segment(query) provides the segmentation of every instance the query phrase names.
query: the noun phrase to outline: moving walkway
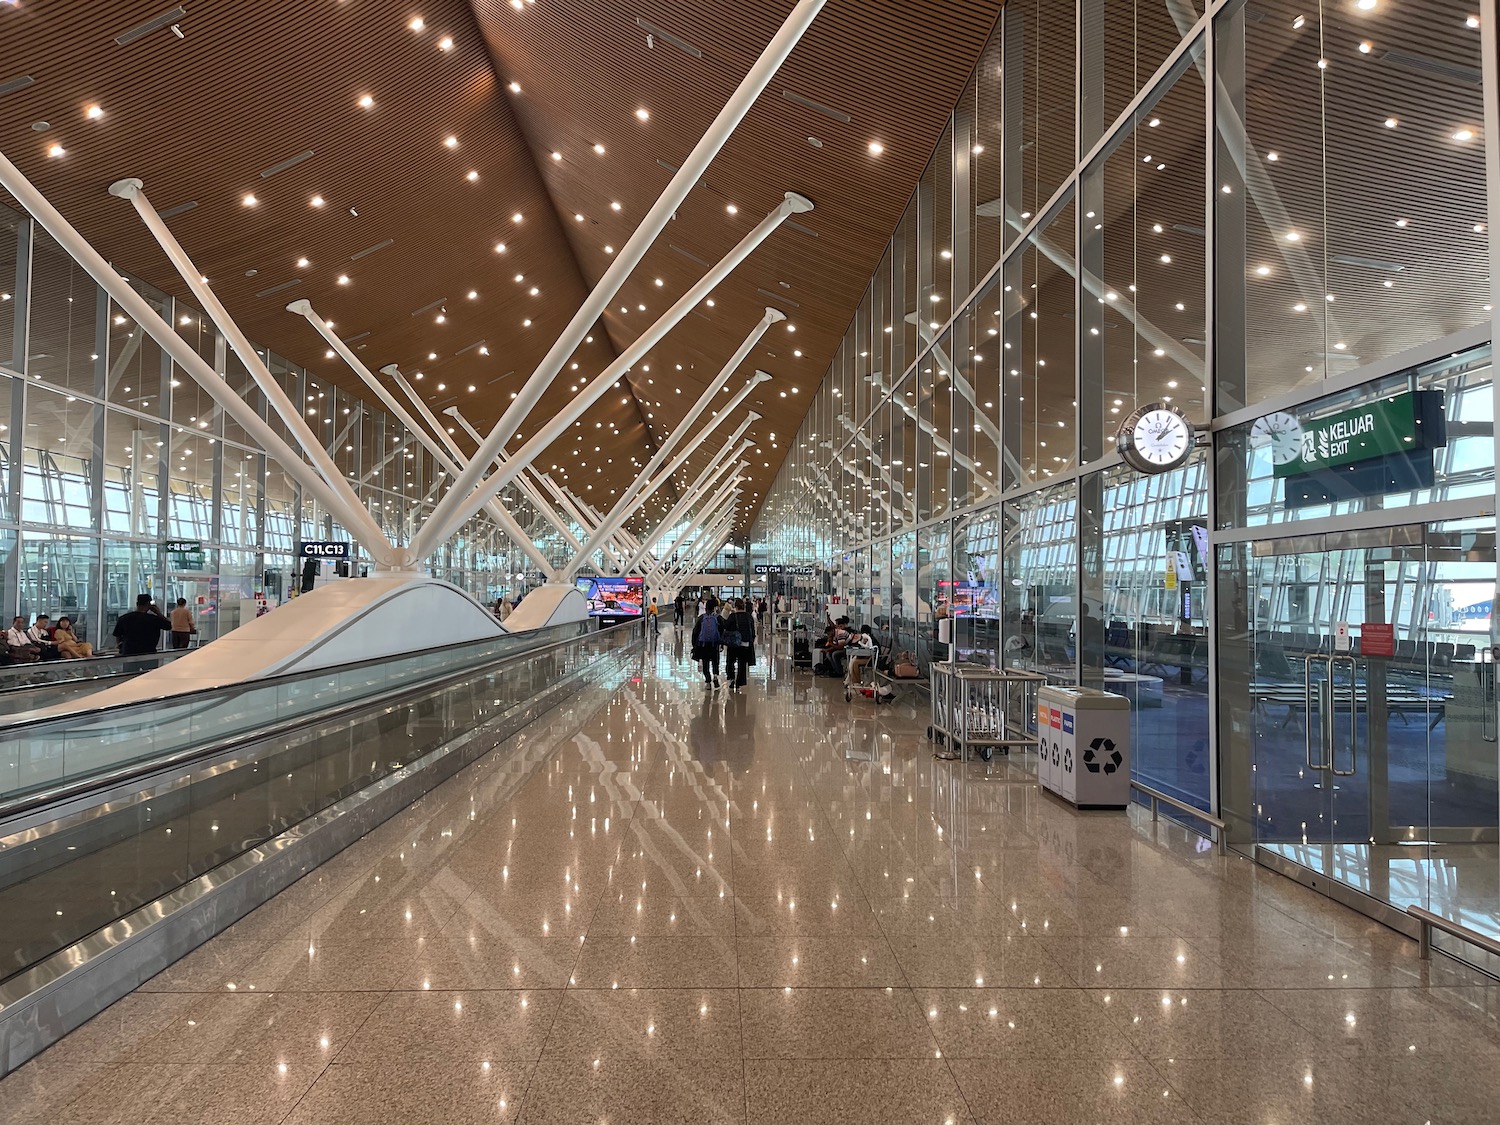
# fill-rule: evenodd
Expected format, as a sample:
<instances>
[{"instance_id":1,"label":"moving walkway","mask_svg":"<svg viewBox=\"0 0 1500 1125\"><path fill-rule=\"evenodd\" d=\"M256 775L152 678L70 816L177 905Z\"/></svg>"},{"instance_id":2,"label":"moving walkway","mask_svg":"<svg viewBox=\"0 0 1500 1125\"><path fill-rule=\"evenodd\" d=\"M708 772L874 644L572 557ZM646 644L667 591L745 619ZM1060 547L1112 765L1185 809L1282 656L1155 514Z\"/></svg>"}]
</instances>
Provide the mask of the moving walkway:
<instances>
[{"instance_id":1,"label":"moving walkway","mask_svg":"<svg viewBox=\"0 0 1500 1125\"><path fill-rule=\"evenodd\" d=\"M6 1073L312 869L589 682L615 675L640 637L630 626L595 632L587 621L541 630L136 703L23 719L0 732L0 1076Z\"/></svg>"}]
</instances>

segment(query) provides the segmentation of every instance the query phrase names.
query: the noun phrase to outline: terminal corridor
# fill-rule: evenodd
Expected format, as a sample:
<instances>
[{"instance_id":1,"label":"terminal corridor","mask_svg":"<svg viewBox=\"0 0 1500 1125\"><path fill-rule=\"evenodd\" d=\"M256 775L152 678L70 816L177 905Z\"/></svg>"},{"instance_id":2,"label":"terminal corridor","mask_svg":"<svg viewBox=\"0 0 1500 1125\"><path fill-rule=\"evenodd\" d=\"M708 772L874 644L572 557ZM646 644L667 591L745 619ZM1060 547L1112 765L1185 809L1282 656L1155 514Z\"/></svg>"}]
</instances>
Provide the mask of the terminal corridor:
<instances>
[{"instance_id":1,"label":"terminal corridor","mask_svg":"<svg viewBox=\"0 0 1500 1125\"><path fill-rule=\"evenodd\" d=\"M574 698L1 1082L0 1121L14 1125L160 1120L268 1125L518 1122L1074 1123L1491 1122L1500 1099L1500 996L1493 981L1442 960L1424 965L1413 942L1241 858L1221 858L1196 835L1142 813L1078 813L1039 792L1028 756L965 764L934 759L919 695L882 709L764 655L745 694L706 691L694 675L681 631L671 627L622 674Z\"/></svg>"}]
</instances>

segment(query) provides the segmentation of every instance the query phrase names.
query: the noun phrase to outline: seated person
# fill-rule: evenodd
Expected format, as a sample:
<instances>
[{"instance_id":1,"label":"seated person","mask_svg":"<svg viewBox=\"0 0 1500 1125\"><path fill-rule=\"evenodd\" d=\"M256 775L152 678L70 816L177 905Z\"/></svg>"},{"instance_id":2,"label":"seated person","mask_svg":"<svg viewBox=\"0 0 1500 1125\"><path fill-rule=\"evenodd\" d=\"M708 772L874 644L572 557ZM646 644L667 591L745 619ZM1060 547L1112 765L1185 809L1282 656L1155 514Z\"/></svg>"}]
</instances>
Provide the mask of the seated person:
<instances>
[{"instance_id":1,"label":"seated person","mask_svg":"<svg viewBox=\"0 0 1500 1125\"><path fill-rule=\"evenodd\" d=\"M825 657L834 673L842 677L845 673L846 667L845 651L854 637L849 628L850 621L846 615L835 621L832 631L824 645Z\"/></svg>"},{"instance_id":2,"label":"seated person","mask_svg":"<svg viewBox=\"0 0 1500 1125\"><path fill-rule=\"evenodd\" d=\"M79 641L73 629L70 618L64 616L59 618L58 623L52 634L52 638L58 649L60 656L67 659L89 658L93 656L93 646L89 643Z\"/></svg>"},{"instance_id":3,"label":"seated person","mask_svg":"<svg viewBox=\"0 0 1500 1125\"><path fill-rule=\"evenodd\" d=\"M52 636L52 628L49 616L45 614L39 614L27 634L33 644L38 646L43 659L57 659L60 655L56 644Z\"/></svg>"},{"instance_id":4,"label":"seated person","mask_svg":"<svg viewBox=\"0 0 1500 1125\"><path fill-rule=\"evenodd\" d=\"M31 638L25 624L25 617L15 616L12 625L6 632L5 639L10 658L14 662L32 662L40 659L41 649Z\"/></svg>"},{"instance_id":5,"label":"seated person","mask_svg":"<svg viewBox=\"0 0 1500 1125\"><path fill-rule=\"evenodd\" d=\"M873 638L867 629L857 628L852 631L846 648L848 669L845 682L847 686L852 687L860 683L864 669L874 662L877 649Z\"/></svg>"}]
</instances>

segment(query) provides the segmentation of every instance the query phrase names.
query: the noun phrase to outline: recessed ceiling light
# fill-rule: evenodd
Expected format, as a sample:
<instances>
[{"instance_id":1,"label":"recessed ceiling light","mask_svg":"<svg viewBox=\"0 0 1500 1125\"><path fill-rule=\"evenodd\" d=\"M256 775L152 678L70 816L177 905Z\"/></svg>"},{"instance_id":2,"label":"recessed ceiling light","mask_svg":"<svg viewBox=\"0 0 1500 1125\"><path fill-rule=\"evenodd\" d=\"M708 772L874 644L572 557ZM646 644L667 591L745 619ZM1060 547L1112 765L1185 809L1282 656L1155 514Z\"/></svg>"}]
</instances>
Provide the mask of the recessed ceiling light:
<instances>
[{"instance_id":1,"label":"recessed ceiling light","mask_svg":"<svg viewBox=\"0 0 1500 1125\"><path fill-rule=\"evenodd\" d=\"M250 206L255 206L258 202L257 198L252 194L246 194L242 199L242 205L249 207ZM59 151L53 155L56 155L60 154L60 147Z\"/></svg>"},{"instance_id":2,"label":"recessed ceiling light","mask_svg":"<svg viewBox=\"0 0 1500 1125\"><path fill-rule=\"evenodd\" d=\"M513 223L519 224L524 221L523 213L517 212L512 215Z\"/></svg>"},{"instance_id":3,"label":"recessed ceiling light","mask_svg":"<svg viewBox=\"0 0 1500 1125\"><path fill-rule=\"evenodd\" d=\"M424 29L425 25L424 20L420 17L414 17L409 24L409 28L414 31L420 31Z\"/></svg>"},{"instance_id":4,"label":"recessed ceiling light","mask_svg":"<svg viewBox=\"0 0 1500 1125\"><path fill-rule=\"evenodd\" d=\"M57 158L65 155L66 150L61 144L55 143L48 148L48 157Z\"/></svg>"},{"instance_id":5,"label":"recessed ceiling light","mask_svg":"<svg viewBox=\"0 0 1500 1125\"><path fill-rule=\"evenodd\" d=\"M509 83L509 90L514 94L519 94L522 92L522 88L518 82L513 81Z\"/></svg>"},{"instance_id":6,"label":"recessed ceiling light","mask_svg":"<svg viewBox=\"0 0 1500 1125\"><path fill-rule=\"evenodd\" d=\"M438 46L440 50L447 51L452 50L454 43L451 37L444 36L439 42Z\"/></svg>"},{"instance_id":7,"label":"recessed ceiling light","mask_svg":"<svg viewBox=\"0 0 1500 1125\"><path fill-rule=\"evenodd\" d=\"M339 275L337 279L338 284L343 285L349 284L350 278L346 275Z\"/></svg>"},{"instance_id":8,"label":"recessed ceiling light","mask_svg":"<svg viewBox=\"0 0 1500 1125\"><path fill-rule=\"evenodd\" d=\"M1452 139L1459 142L1466 142L1473 139L1474 135L1473 131L1466 129L1460 129L1452 134Z\"/></svg>"},{"instance_id":9,"label":"recessed ceiling light","mask_svg":"<svg viewBox=\"0 0 1500 1125\"><path fill-rule=\"evenodd\" d=\"M1394 117L1388 117L1384 123L1385 127L1389 129L1393 129L1397 127L1399 123L1398 119Z\"/></svg>"},{"instance_id":10,"label":"recessed ceiling light","mask_svg":"<svg viewBox=\"0 0 1500 1125\"><path fill-rule=\"evenodd\" d=\"M868 147L871 154L878 156L884 152L884 147L882 143L877 141L871 141Z\"/></svg>"},{"instance_id":11,"label":"recessed ceiling light","mask_svg":"<svg viewBox=\"0 0 1500 1125\"><path fill-rule=\"evenodd\" d=\"M310 205L316 208L322 208L325 204L325 199L320 195L314 195L310 200Z\"/></svg>"},{"instance_id":12,"label":"recessed ceiling light","mask_svg":"<svg viewBox=\"0 0 1500 1125\"><path fill-rule=\"evenodd\" d=\"M1267 153L1266 159L1271 162L1277 162L1279 159L1279 153L1272 151Z\"/></svg>"},{"instance_id":13,"label":"recessed ceiling light","mask_svg":"<svg viewBox=\"0 0 1500 1125\"><path fill-rule=\"evenodd\" d=\"M466 179L470 182L474 182L478 180L480 174L475 170L471 170L466 174Z\"/></svg>"},{"instance_id":14,"label":"recessed ceiling light","mask_svg":"<svg viewBox=\"0 0 1500 1125\"><path fill-rule=\"evenodd\" d=\"M444 141L445 146L451 148L456 148L459 142L456 136L450 135Z\"/></svg>"},{"instance_id":15,"label":"recessed ceiling light","mask_svg":"<svg viewBox=\"0 0 1500 1125\"><path fill-rule=\"evenodd\" d=\"M575 213L574 217L576 222L581 222L585 221L585 217L580 213Z\"/></svg>"},{"instance_id":16,"label":"recessed ceiling light","mask_svg":"<svg viewBox=\"0 0 1500 1125\"><path fill-rule=\"evenodd\" d=\"M468 299L472 300L476 300L478 298L478 294L476 290L471 290L467 295Z\"/></svg>"},{"instance_id":17,"label":"recessed ceiling light","mask_svg":"<svg viewBox=\"0 0 1500 1125\"><path fill-rule=\"evenodd\" d=\"M605 253L611 255L615 252L614 248L607 244L604 248Z\"/></svg>"},{"instance_id":18,"label":"recessed ceiling light","mask_svg":"<svg viewBox=\"0 0 1500 1125\"><path fill-rule=\"evenodd\" d=\"M506 243L500 242L502 243L497 243L494 249L496 253L505 253L507 249Z\"/></svg>"},{"instance_id":19,"label":"recessed ceiling light","mask_svg":"<svg viewBox=\"0 0 1500 1125\"><path fill-rule=\"evenodd\" d=\"M357 104L362 108L368 109L372 108L374 104L373 96L366 94L359 99Z\"/></svg>"},{"instance_id":20,"label":"recessed ceiling light","mask_svg":"<svg viewBox=\"0 0 1500 1125\"><path fill-rule=\"evenodd\" d=\"M640 121L644 122L649 120L650 114L646 108L642 107L635 110L635 115Z\"/></svg>"},{"instance_id":21,"label":"recessed ceiling light","mask_svg":"<svg viewBox=\"0 0 1500 1125\"><path fill-rule=\"evenodd\" d=\"M102 108L97 105L89 105L85 111L85 115L88 119L93 120L101 119L104 115Z\"/></svg>"}]
</instances>

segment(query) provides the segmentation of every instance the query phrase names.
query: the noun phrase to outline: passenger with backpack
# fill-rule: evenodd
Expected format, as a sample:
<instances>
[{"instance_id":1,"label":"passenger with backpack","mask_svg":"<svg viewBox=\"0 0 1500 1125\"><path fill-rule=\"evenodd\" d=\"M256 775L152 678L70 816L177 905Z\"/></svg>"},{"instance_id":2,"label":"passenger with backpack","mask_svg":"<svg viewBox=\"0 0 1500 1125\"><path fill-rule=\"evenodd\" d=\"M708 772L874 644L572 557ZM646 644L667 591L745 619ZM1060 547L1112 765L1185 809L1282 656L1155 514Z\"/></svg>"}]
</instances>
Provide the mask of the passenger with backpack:
<instances>
[{"instance_id":1,"label":"passenger with backpack","mask_svg":"<svg viewBox=\"0 0 1500 1125\"><path fill-rule=\"evenodd\" d=\"M720 685L720 619L715 608L701 613L694 626L692 637L692 656L702 669L706 690L716 690Z\"/></svg>"},{"instance_id":2,"label":"passenger with backpack","mask_svg":"<svg viewBox=\"0 0 1500 1125\"><path fill-rule=\"evenodd\" d=\"M755 664L755 649L756 631L754 614L747 610L745 600L736 598L732 602L732 610L724 619L721 635L726 651L726 674L730 681L730 692L737 695L746 685L748 669Z\"/></svg>"}]
</instances>

